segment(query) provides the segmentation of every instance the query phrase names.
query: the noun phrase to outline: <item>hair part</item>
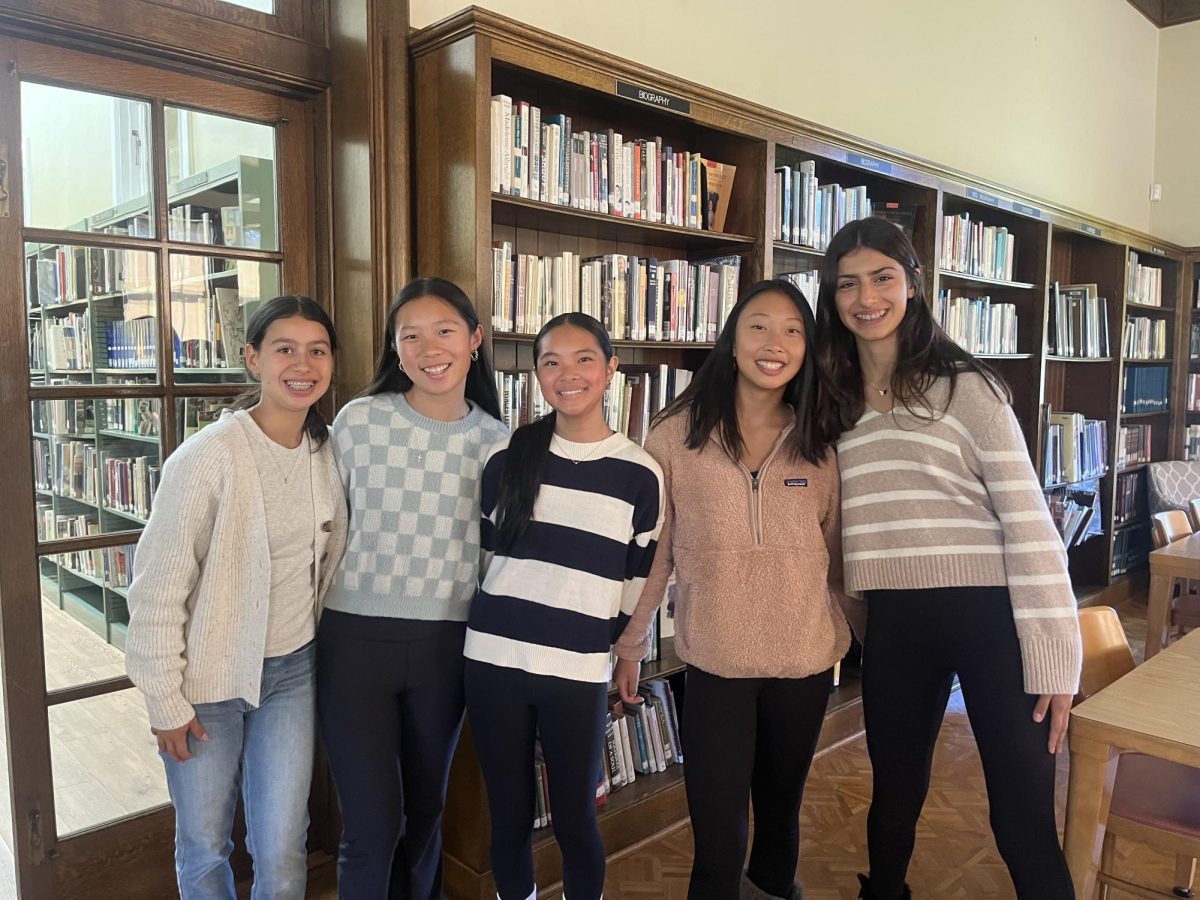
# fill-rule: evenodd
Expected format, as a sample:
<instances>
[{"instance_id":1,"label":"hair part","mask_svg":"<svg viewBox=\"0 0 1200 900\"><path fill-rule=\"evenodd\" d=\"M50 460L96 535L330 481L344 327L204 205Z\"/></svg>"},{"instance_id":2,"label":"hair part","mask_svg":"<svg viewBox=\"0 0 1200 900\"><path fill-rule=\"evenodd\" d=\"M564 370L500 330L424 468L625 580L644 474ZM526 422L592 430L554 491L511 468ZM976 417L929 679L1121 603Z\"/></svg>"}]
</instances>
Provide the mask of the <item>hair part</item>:
<instances>
[{"instance_id":1,"label":"hair part","mask_svg":"<svg viewBox=\"0 0 1200 900\"><path fill-rule=\"evenodd\" d=\"M1010 391L999 373L954 342L935 321L929 307L924 276L913 245L903 230L885 218L873 216L851 222L838 231L828 245L822 266L816 321L821 338L815 355L821 370L824 390L817 411L817 425L832 443L846 431L852 429L865 410L864 383L855 337L842 321L837 308L838 267L842 258L861 248L873 249L901 265L912 293L907 300L905 314L897 328L897 361L889 386L894 400L919 419L939 418L945 410L931 410L927 392L940 377L949 378L948 406L953 397L959 374L968 370L981 375L997 397L1011 403Z\"/></svg>"},{"instance_id":2,"label":"hair part","mask_svg":"<svg viewBox=\"0 0 1200 900\"><path fill-rule=\"evenodd\" d=\"M780 278L759 281L751 285L733 306L712 349L684 392L655 417L655 424L677 414L687 414L685 446L693 450L700 450L715 432L720 442L732 456L739 459L746 446L738 424L737 396L738 373L734 351L737 324L749 303L764 293L775 292L786 296L796 308L802 321L806 346L804 359L798 372L785 386L782 400L794 410L795 425L784 444L793 460L803 459L817 465L825 458L830 444L814 421L819 389L819 376L815 356L817 328L811 306L801 290L788 280Z\"/></svg>"},{"instance_id":3,"label":"hair part","mask_svg":"<svg viewBox=\"0 0 1200 900\"><path fill-rule=\"evenodd\" d=\"M383 393L407 393L413 386L413 381L400 367L400 361L396 345L396 322L398 313L409 302L426 297L433 297L450 305L473 333L481 326L478 314L466 293L454 283L439 277L431 276L415 278L402 287L389 306L383 343L377 358L373 379L361 396L371 396ZM485 342L477 348L477 358L471 358L465 386L465 398L494 418L502 421L494 372Z\"/></svg>"},{"instance_id":4,"label":"hair part","mask_svg":"<svg viewBox=\"0 0 1200 900\"><path fill-rule=\"evenodd\" d=\"M534 506L544 477L556 424L557 414L553 410L546 415L517 429L509 439L496 507L496 547L501 552L507 552L526 531L532 519ZM541 328L534 340L533 351L535 367L541 355L543 341L549 333L562 326L573 326L590 333L607 362L613 360L614 352L610 336L598 320L581 312L567 312L554 317Z\"/></svg>"},{"instance_id":5,"label":"hair part","mask_svg":"<svg viewBox=\"0 0 1200 900\"><path fill-rule=\"evenodd\" d=\"M326 330L331 354L339 349L336 331L332 321L324 309L312 299L304 295L290 294L278 296L260 305L252 315L247 326L246 344L261 353L262 343L271 324L278 320L297 316L320 325ZM315 403L309 407L303 426L311 441L313 453L320 448L328 438L329 433L326 421ZM232 409L248 409L260 403L262 392L260 384L242 393L232 404Z\"/></svg>"}]
</instances>

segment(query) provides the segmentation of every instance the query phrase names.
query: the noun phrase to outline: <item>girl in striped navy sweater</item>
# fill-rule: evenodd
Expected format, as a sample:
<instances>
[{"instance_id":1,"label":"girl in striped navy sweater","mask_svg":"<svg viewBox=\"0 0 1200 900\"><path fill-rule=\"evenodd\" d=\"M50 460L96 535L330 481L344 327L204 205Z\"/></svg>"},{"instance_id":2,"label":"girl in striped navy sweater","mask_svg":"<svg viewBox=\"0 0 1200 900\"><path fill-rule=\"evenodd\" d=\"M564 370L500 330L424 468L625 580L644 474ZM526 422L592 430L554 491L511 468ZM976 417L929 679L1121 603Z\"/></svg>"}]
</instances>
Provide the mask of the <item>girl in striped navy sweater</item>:
<instances>
[{"instance_id":1,"label":"girl in striped navy sweater","mask_svg":"<svg viewBox=\"0 0 1200 900\"><path fill-rule=\"evenodd\" d=\"M546 764L555 833L563 856L565 898L595 900L603 894L605 854L595 817L595 788L600 772L607 689L612 674L624 702L638 702L639 663L622 659L610 674L610 651L637 607L662 524L663 486L661 468L638 445L607 427L603 412L604 390L619 365L607 334L597 320L577 312L552 318L534 340L534 358L539 385L554 412L520 429L493 451L485 466L482 487L482 584L470 612L465 649L467 710L487 787L492 821L491 858L499 899L536 898L531 841L535 811L534 744L540 738Z\"/></svg>"}]
</instances>

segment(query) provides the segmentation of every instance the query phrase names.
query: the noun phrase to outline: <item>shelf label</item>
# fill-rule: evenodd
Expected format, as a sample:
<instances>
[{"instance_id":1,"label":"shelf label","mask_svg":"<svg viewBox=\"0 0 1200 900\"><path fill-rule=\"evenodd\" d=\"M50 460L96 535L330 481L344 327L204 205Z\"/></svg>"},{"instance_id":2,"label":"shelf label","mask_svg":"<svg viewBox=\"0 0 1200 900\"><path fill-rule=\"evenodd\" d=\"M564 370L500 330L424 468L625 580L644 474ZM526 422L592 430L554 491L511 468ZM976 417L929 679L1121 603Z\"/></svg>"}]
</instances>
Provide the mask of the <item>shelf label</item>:
<instances>
[{"instance_id":1,"label":"shelf label","mask_svg":"<svg viewBox=\"0 0 1200 900\"><path fill-rule=\"evenodd\" d=\"M690 104L689 100L646 87L617 80L616 85L616 91L617 95L682 114L690 114Z\"/></svg>"},{"instance_id":2,"label":"shelf label","mask_svg":"<svg viewBox=\"0 0 1200 900\"><path fill-rule=\"evenodd\" d=\"M1151 249L1152 253L1161 256L1165 256L1166 252L1164 248L1161 248L1156 246L1152 246Z\"/></svg>"},{"instance_id":3,"label":"shelf label","mask_svg":"<svg viewBox=\"0 0 1200 900\"><path fill-rule=\"evenodd\" d=\"M1013 211L1024 215L1041 219L1042 213L1040 209L1017 202L1013 200L1012 205Z\"/></svg>"},{"instance_id":4,"label":"shelf label","mask_svg":"<svg viewBox=\"0 0 1200 900\"><path fill-rule=\"evenodd\" d=\"M209 179L209 174L207 170L177 182L173 186L174 193L182 192L206 183Z\"/></svg>"},{"instance_id":5,"label":"shelf label","mask_svg":"<svg viewBox=\"0 0 1200 900\"><path fill-rule=\"evenodd\" d=\"M851 152L847 152L847 163L862 168L867 169L885 174L892 174L892 165L885 161L871 157Z\"/></svg>"},{"instance_id":6,"label":"shelf label","mask_svg":"<svg viewBox=\"0 0 1200 900\"><path fill-rule=\"evenodd\" d=\"M1099 238L1102 234L1101 229L1095 226L1086 223L1082 223L1078 226L1080 231Z\"/></svg>"},{"instance_id":7,"label":"shelf label","mask_svg":"<svg viewBox=\"0 0 1200 900\"><path fill-rule=\"evenodd\" d=\"M996 207L1000 207L1000 201L998 197L987 193L982 192L973 188L967 188L967 198Z\"/></svg>"},{"instance_id":8,"label":"shelf label","mask_svg":"<svg viewBox=\"0 0 1200 900\"><path fill-rule=\"evenodd\" d=\"M111 219L117 214L117 207L112 207L101 212L93 216L91 220L92 224L99 224L107 221Z\"/></svg>"}]
</instances>

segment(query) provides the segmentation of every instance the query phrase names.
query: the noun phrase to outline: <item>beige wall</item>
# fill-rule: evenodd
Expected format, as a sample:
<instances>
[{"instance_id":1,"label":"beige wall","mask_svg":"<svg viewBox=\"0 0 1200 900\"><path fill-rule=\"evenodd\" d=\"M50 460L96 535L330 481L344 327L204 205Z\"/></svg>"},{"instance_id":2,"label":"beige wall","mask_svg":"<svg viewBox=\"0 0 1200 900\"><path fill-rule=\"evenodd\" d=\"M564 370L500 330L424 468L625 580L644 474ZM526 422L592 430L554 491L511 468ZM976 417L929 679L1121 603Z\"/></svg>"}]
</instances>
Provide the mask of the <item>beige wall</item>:
<instances>
[{"instance_id":1,"label":"beige wall","mask_svg":"<svg viewBox=\"0 0 1200 900\"><path fill-rule=\"evenodd\" d=\"M1200 111L1200 22L1165 29L1161 34L1158 71L1157 132L1154 180L1163 185L1163 200L1152 205L1151 229L1156 236L1191 247L1200 246Z\"/></svg>"},{"instance_id":2,"label":"beige wall","mask_svg":"<svg viewBox=\"0 0 1200 900\"><path fill-rule=\"evenodd\" d=\"M1144 231L1150 228L1149 186L1153 172L1158 30L1124 0L1008 0L1002 4L955 0L849 0L840 3L703 0L617 0L601 4L554 0L479 0L496 12L720 90ZM411 23L419 28L462 8L464 0L411 0ZM669 22L694 23L694 40L672 39Z\"/></svg>"}]
</instances>

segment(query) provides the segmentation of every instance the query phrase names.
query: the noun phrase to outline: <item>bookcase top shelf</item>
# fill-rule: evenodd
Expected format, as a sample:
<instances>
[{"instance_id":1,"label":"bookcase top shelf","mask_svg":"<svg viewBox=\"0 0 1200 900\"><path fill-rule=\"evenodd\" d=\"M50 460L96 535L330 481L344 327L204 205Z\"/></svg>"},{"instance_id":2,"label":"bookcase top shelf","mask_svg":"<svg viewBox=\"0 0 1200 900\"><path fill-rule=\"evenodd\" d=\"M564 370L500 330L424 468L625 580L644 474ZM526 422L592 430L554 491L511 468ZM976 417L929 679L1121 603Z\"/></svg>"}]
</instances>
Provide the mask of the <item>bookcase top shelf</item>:
<instances>
[{"instance_id":1,"label":"bookcase top shelf","mask_svg":"<svg viewBox=\"0 0 1200 900\"><path fill-rule=\"evenodd\" d=\"M704 248L716 249L725 246L750 246L756 242L751 236L703 230L622 217L529 199L492 193L493 224L603 240L648 244L679 249Z\"/></svg>"},{"instance_id":2,"label":"bookcase top shelf","mask_svg":"<svg viewBox=\"0 0 1200 900\"><path fill-rule=\"evenodd\" d=\"M612 346L616 349L626 348L637 349L705 350L712 349L714 343L708 342L639 341L622 339L611 339ZM494 342L506 341L515 343L532 344L537 336L532 334L519 334L507 332L493 332L492 337Z\"/></svg>"},{"instance_id":3,"label":"bookcase top shelf","mask_svg":"<svg viewBox=\"0 0 1200 900\"><path fill-rule=\"evenodd\" d=\"M1037 285L1031 283L996 279L956 272L939 268L938 275L942 280L960 281L972 284L978 284L1000 288L1028 290L1034 289Z\"/></svg>"}]
</instances>

